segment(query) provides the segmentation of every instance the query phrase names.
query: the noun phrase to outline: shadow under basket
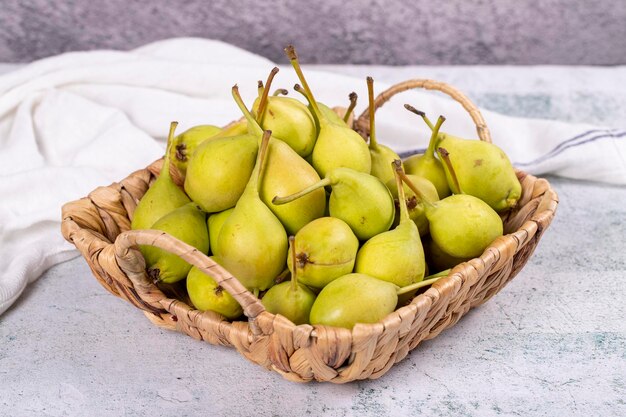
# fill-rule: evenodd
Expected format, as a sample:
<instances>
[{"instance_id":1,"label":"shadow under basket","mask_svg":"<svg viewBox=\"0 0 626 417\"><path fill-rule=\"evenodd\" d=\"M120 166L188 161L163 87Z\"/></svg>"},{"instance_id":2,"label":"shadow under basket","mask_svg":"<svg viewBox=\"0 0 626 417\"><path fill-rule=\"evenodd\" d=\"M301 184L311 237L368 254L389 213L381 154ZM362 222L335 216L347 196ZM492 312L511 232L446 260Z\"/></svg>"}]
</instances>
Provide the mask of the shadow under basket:
<instances>
[{"instance_id":1,"label":"shadow under basket","mask_svg":"<svg viewBox=\"0 0 626 417\"><path fill-rule=\"evenodd\" d=\"M293 381L305 382L313 380L340 383L382 376L422 341L436 337L441 331L454 325L466 312L488 300L509 282L525 265L554 216L558 202L557 196L547 181L519 171L515 171L522 185L522 195L516 208L502 215L505 235L495 240L481 256L460 264L405 306L391 313L376 324L358 324L351 330L325 326L295 325L284 317L267 312L260 301L248 291L229 273L197 250L160 231L130 231L130 220L137 203L161 169L162 159L144 169L134 172L118 183L96 189L85 198L65 204L62 210L62 234L81 252L97 280L110 292L136 306L156 325L185 333L196 339L204 340L212 344L235 347L246 358ZM137 249L138 244L149 244L169 250L211 274L242 306L248 321L229 321L217 313L198 311L188 304L183 297L168 296L147 276L143 257ZM392 87L378 96L375 102L376 110L397 93L414 88L422 88L441 91L459 102L469 113L476 125L479 139L491 142L489 131L478 109L460 92L450 85L432 80L409 80ZM367 109L352 125L366 139L370 133Z\"/></svg>"}]
</instances>

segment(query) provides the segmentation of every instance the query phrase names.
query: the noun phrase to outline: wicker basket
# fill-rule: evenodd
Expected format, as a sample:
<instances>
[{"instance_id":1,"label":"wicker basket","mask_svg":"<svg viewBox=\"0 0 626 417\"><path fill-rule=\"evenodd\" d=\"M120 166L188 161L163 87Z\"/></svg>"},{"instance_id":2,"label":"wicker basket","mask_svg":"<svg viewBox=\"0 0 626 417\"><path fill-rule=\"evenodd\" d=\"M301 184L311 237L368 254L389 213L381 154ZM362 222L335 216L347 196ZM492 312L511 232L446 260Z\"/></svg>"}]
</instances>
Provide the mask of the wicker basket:
<instances>
[{"instance_id":1,"label":"wicker basket","mask_svg":"<svg viewBox=\"0 0 626 417\"><path fill-rule=\"evenodd\" d=\"M284 317L268 313L258 299L248 291L229 273L197 250L159 231L130 231L130 220L137 203L161 169L161 159L146 168L135 172L120 182L94 190L87 198L65 204L62 211L62 231L65 238L76 246L103 287L141 309L150 320L160 327L180 331L209 343L235 347L246 358L293 381L325 381L340 383L369 378L378 378L403 358L423 340L432 338L455 323L470 309L483 303L495 294L520 271L530 257L553 217L558 203L557 196L547 181L517 170L523 191L518 206L503 216L505 234L490 245L481 256L456 266L448 275L414 298L410 304L397 310L376 324L358 324L351 330L323 326L295 325ZM159 246L179 255L191 263L211 273L217 280L242 306L248 321L229 322L217 313L198 311L186 304L184 295L178 296L155 285L146 275L144 259L136 248L138 244ZM442 91L461 103L475 122L480 140L491 142L489 131L478 109L459 91L447 84L430 80L410 80L392 87L378 96L374 105L379 108L395 94L413 88L423 88ZM354 128L367 138L369 127L366 110L354 123Z\"/></svg>"}]
</instances>

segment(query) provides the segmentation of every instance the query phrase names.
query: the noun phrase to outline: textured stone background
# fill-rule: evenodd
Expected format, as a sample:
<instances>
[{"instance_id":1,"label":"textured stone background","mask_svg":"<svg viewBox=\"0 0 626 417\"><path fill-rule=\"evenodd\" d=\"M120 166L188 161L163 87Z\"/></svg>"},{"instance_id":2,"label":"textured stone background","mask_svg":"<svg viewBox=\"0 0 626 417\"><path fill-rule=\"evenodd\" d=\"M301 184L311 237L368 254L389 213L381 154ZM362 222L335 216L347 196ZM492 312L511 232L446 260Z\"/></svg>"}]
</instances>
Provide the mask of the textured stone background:
<instances>
[{"instance_id":1,"label":"textured stone background","mask_svg":"<svg viewBox=\"0 0 626 417\"><path fill-rule=\"evenodd\" d=\"M154 40L178 36L197 36L224 40L277 61L285 62L281 47L293 41L308 63L336 63L404 65L409 64L588 64L609 65L626 64L626 0L608 0L595 4L582 0L543 0L539 2L521 2L514 0L480 0L471 2L460 0L441 2L421 0L370 0L366 1L330 0L319 2L306 2L294 0L266 1L190 0L179 3L161 0L109 0L105 2L82 0L0 0L0 62L25 62L67 51L100 48L129 49Z\"/></svg>"}]
</instances>

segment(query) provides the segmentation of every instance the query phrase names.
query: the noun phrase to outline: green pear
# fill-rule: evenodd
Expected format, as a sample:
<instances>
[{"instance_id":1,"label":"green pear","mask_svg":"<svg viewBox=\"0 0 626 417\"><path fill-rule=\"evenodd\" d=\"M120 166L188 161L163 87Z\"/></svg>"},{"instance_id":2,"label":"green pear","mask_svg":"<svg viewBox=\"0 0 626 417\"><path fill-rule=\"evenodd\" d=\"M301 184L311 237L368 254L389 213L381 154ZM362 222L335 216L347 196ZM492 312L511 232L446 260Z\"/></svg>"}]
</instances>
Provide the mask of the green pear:
<instances>
[{"instance_id":1,"label":"green pear","mask_svg":"<svg viewBox=\"0 0 626 417\"><path fill-rule=\"evenodd\" d=\"M287 259L287 235L281 223L268 207L261 201L259 191L262 180L263 167L267 153L271 132L265 131L253 171L249 181L233 211L223 225L219 234L218 241L219 254L221 265L234 275L245 287L256 292L267 289L274 284L274 280L284 269Z\"/></svg>"},{"instance_id":2,"label":"green pear","mask_svg":"<svg viewBox=\"0 0 626 417\"><path fill-rule=\"evenodd\" d=\"M260 186L260 195L261 199L281 222L289 234L295 234L298 230L311 221L324 215L326 204L325 193L323 189L317 190L300 199L284 205L276 205L272 203L272 198L278 194L290 194L320 181L319 176L315 170L286 143L272 137L269 142L268 153L266 157L263 180ZM260 142L263 131L245 106L236 87L232 92L236 102L248 122L250 133L258 136Z\"/></svg>"},{"instance_id":3,"label":"green pear","mask_svg":"<svg viewBox=\"0 0 626 417\"><path fill-rule=\"evenodd\" d=\"M426 206L426 215L429 221L431 237L443 251L456 258L473 258L479 256L495 239L503 234L503 227L501 218L490 206L479 199L469 195L460 194L450 196L436 203L432 206Z\"/></svg>"},{"instance_id":4,"label":"green pear","mask_svg":"<svg viewBox=\"0 0 626 417\"><path fill-rule=\"evenodd\" d=\"M276 66L270 74L265 87L261 89L262 93L253 104L253 112L257 115L256 118L262 129L272 131L272 136L274 140L280 140L287 144L301 157L305 157L311 154L317 138L317 132L314 119L307 107L301 102L293 98L277 96L268 96L268 94L273 77L279 71Z\"/></svg>"},{"instance_id":5,"label":"green pear","mask_svg":"<svg viewBox=\"0 0 626 417\"><path fill-rule=\"evenodd\" d=\"M417 226L409 217L404 190L400 174L395 174L396 187L399 191L400 213L400 222L395 229L374 236L364 243L357 253L355 268L355 272L365 274L403 287L422 280L425 275L425 257ZM397 170L402 170L401 162L397 158L395 165Z\"/></svg>"},{"instance_id":6,"label":"green pear","mask_svg":"<svg viewBox=\"0 0 626 417\"><path fill-rule=\"evenodd\" d=\"M381 320L395 309L398 304L398 297L410 293L414 293L420 288L431 285L449 273L448 270L441 273L432 275L419 282L414 283L404 287L399 287L389 282L377 279L368 275L357 273L348 274L338 278L327 285L318 295L311 310L310 321L311 325L322 325L340 327L352 329L356 323L374 323Z\"/></svg>"},{"instance_id":7,"label":"green pear","mask_svg":"<svg viewBox=\"0 0 626 417\"><path fill-rule=\"evenodd\" d=\"M386 186L377 177L348 168L335 168L322 180L294 194L284 197L274 196L273 203L278 205L288 203L297 199L325 186L331 186L332 190L329 200L329 212L331 216L345 221L360 240L366 240L389 229L393 222L395 214L395 209L392 196Z\"/></svg>"},{"instance_id":8,"label":"green pear","mask_svg":"<svg viewBox=\"0 0 626 417\"><path fill-rule=\"evenodd\" d=\"M311 222L299 230L295 237L294 249L296 262L294 263L290 257L288 261L288 266L293 275L297 273L299 282L313 288L320 289L336 278L349 273L353 270L359 245L359 241L350 228L344 221L333 217L322 217Z\"/></svg>"},{"instance_id":9,"label":"green pear","mask_svg":"<svg viewBox=\"0 0 626 417\"><path fill-rule=\"evenodd\" d=\"M202 143L197 148L188 164L184 185L185 190L192 200L208 213L220 212L234 206L245 189L253 169L258 149L258 139L253 135L247 134L237 136L213 139Z\"/></svg>"},{"instance_id":10,"label":"green pear","mask_svg":"<svg viewBox=\"0 0 626 417\"><path fill-rule=\"evenodd\" d=\"M174 183L171 177L170 170L171 151L173 144L174 133L178 122L171 122L168 140L168 144L162 168L157 178L144 195L139 202L132 215L131 229L135 230L140 229L148 229L159 219L170 212L190 202L189 197L185 194L183 190Z\"/></svg>"},{"instance_id":11,"label":"green pear","mask_svg":"<svg viewBox=\"0 0 626 417\"><path fill-rule=\"evenodd\" d=\"M428 147L425 153L412 156L404 160L404 168L407 174L419 176L425 178L431 182L437 190L439 198L444 198L450 195L451 191L446 176L445 170L441 161L435 157L435 150L440 137L439 128L445 119L441 117L435 127L424 113L405 103L405 108L414 113L419 115L431 129L431 135Z\"/></svg>"},{"instance_id":12,"label":"green pear","mask_svg":"<svg viewBox=\"0 0 626 417\"><path fill-rule=\"evenodd\" d=\"M292 272L290 281L281 283L270 288L265 294L261 300L267 311L273 314L279 314L287 318L297 325L308 323L311 309L316 297L315 293L305 286L298 283L297 269ZM295 263L295 248L293 235L289 239L292 257L292 262Z\"/></svg>"},{"instance_id":13,"label":"green pear","mask_svg":"<svg viewBox=\"0 0 626 417\"><path fill-rule=\"evenodd\" d=\"M233 211L234 207L221 212L212 214L208 216L207 223L208 228L210 245L213 255L219 256L218 241L219 234L223 225Z\"/></svg>"},{"instance_id":14,"label":"green pear","mask_svg":"<svg viewBox=\"0 0 626 417\"><path fill-rule=\"evenodd\" d=\"M406 197L405 201L409 212L409 216L414 222L418 228L421 237L429 234L429 225L425 214L424 205L410 189L406 184L403 184L404 192ZM411 181L429 201L438 201L439 197L436 189L430 181L422 177L411 175L406 175ZM399 224L400 216L400 208L398 196L398 190L395 178L387 182L386 186L390 191L394 199L396 206L396 216L394 220L394 225Z\"/></svg>"},{"instance_id":15,"label":"green pear","mask_svg":"<svg viewBox=\"0 0 626 417\"><path fill-rule=\"evenodd\" d=\"M307 94L307 98L320 125L319 134L311 155L313 166L321 177L325 177L329 172L336 168L345 167L361 172L370 173L371 169L371 160L368 147L362 137L344 123L334 123L320 110L301 70L295 50L292 45L285 50Z\"/></svg>"},{"instance_id":16,"label":"green pear","mask_svg":"<svg viewBox=\"0 0 626 417\"><path fill-rule=\"evenodd\" d=\"M517 202L521 196L521 186L509 159L503 151L495 145L486 141L461 139L444 133L439 143L439 148L445 148L451 155L450 159L463 193L474 196L482 200L498 212L504 211L516 206ZM446 168L446 176L453 192L459 194L460 190L453 185L450 172Z\"/></svg>"},{"instance_id":17,"label":"green pear","mask_svg":"<svg viewBox=\"0 0 626 417\"><path fill-rule=\"evenodd\" d=\"M395 181L394 176L394 171L391 164L396 160L400 160L398 154L388 147L377 142L375 124L375 112L373 82L373 77L367 77L368 92L369 100L369 111L370 133L369 149L371 157L371 175L378 177L384 184L390 181Z\"/></svg>"},{"instance_id":18,"label":"green pear","mask_svg":"<svg viewBox=\"0 0 626 417\"><path fill-rule=\"evenodd\" d=\"M205 214L198 205L192 202L178 208L167 214L156 222L150 229L163 231L176 238L194 247L204 254L209 254L209 240ZM178 256L167 251L153 246L141 245L140 249L145 259L148 270L148 274L152 279L168 283L173 283L184 279L191 268L191 265Z\"/></svg>"},{"instance_id":19,"label":"green pear","mask_svg":"<svg viewBox=\"0 0 626 417\"><path fill-rule=\"evenodd\" d=\"M243 314L242 308L236 300L222 287L218 285L214 278L207 274L197 267L193 266L187 275L186 284L187 291L192 303L198 310L205 311L210 310L218 313L231 320L238 318Z\"/></svg>"},{"instance_id":20,"label":"green pear","mask_svg":"<svg viewBox=\"0 0 626 417\"><path fill-rule=\"evenodd\" d=\"M340 327L352 329L356 323L373 323L378 322L394 310L397 304L397 286L391 283L374 278L364 274L354 273L339 277L324 287L318 295L312 307L310 315L310 324L315 325L322 325Z\"/></svg>"},{"instance_id":21,"label":"green pear","mask_svg":"<svg viewBox=\"0 0 626 417\"><path fill-rule=\"evenodd\" d=\"M481 200L470 195L456 194L435 202L429 201L404 174L401 178L423 202L429 225L431 238L446 254L458 258L473 258L480 255L495 239L503 234L503 225L500 216L487 204ZM449 160L445 154L445 162L450 169ZM453 169L453 178L455 178Z\"/></svg>"},{"instance_id":22,"label":"green pear","mask_svg":"<svg viewBox=\"0 0 626 417\"><path fill-rule=\"evenodd\" d=\"M200 143L214 136L220 132L221 128L211 125L199 125L193 127L178 135L174 138L173 145L170 150L170 158L181 174L185 176L188 162L191 156Z\"/></svg>"}]
</instances>

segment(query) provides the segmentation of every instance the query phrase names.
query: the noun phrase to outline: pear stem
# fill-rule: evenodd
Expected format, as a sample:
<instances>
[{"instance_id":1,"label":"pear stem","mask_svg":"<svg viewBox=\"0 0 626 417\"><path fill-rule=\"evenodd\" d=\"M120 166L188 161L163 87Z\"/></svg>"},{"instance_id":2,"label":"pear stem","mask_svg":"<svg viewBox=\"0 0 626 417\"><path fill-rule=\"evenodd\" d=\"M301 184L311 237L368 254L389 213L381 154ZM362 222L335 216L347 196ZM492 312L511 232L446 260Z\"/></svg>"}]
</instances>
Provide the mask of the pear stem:
<instances>
[{"instance_id":1,"label":"pear stem","mask_svg":"<svg viewBox=\"0 0 626 417\"><path fill-rule=\"evenodd\" d=\"M445 120L445 117L441 116L440 115L436 123L431 132L431 137L429 141L429 145L427 150L426 153L434 157L436 143L438 142L439 132L441 126Z\"/></svg>"},{"instance_id":2,"label":"pear stem","mask_svg":"<svg viewBox=\"0 0 626 417\"><path fill-rule=\"evenodd\" d=\"M297 54L294 45L288 45L285 49L285 53L286 53L298 77L301 82L310 104L320 123L320 124L329 122L328 121L324 114L320 110L309 86L305 78L299 63Z\"/></svg>"},{"instance_id":3,"label":"pear stem","mask_svg":"<svg viewBox=\"0 0 626 417\"><path fill-rule=\"evenodd\" d=\"M397 295L401 295L415 290L423 287L431 285L440 279L448 275L451 269L448 269L432 275L427 277L423 280L419 282L411 284L407 286L399 288L397 291Z\"/></svg>"},{"instance_id":4,"label":"pear stem","mask_svg":"<svg viewBox=\"0 0 626 417\"><path fill-rule=\"evenodd\" d=\"M434 207L433 202L428 199L412 182L407 176L404 172L401 165L399 167L395 164L394 168L396 172L400 177L405 184L412 190L420 201L427 206Z\"/></svg>"},{"instance_id":5,"label":"pear stem","mask_svg":"<svg viewBox=\"0 0 626 417\"><path fill-rule=\"evenodd\" d=\"M455 187L459 194L464 194L461 188L455 171L450 159L449 152L445 148L439 147L437 150L439 154L443 160L450 174L453 183Z\"/></svg>"},{"instance_id":6,"label":"pear stem","mask_svg":"<svg viewBox=\"0 0 626 417\"><path fill-rule=\"evenodd\" d=\"M357 104L358 94L357 96L356 92L351 92L349 95L350 104L346 111L345 115L344 113L343 121L347 124L351 114L356 106Z\"/></svg>"},{"instance_id":7,"label":"pear stem","mask_svg":"<svg viewBox=\"0 0 626 417\"><path fill-rule=\"evenodd\" d=\"M400 210L400 223L404 223L410 221L410 219L406 202L406 198L403 183L399 172L404 172L403 169L401 160L394 160L392 163L392 169L394 169L396 184L398 192L398 199Z\"/></svg>"},{"instance_id":8,"label":"pear stem","mask_svg":"<svg viewBox=\"0 0 626 417\"><path fill-rule=\"evenodd\" d=\"M300 191L290 195L282 197L276 196L272 199L272 203L276 205L280 205L288 203L297 199L313 191L331 184L331 179L327 177L308 187L307 187Z\"/></svg>"},{"instance_id":9,"label":"pear stem","mask_svg":"<svg viewBox=\"0 0 626 417\"><path fill-rule=\"evenodd\" d=\"M367 79L369 107L370 138L369 148L376 150L378 149L378 145L376 137L375 124L374 94L373 85L374 81L372 77L368 76Z\"/></svg>"},{"instance_id":10,"label":"pear stem","mask_svg":"<svg viewBox=\"0 0 626 417\"><path fill-rule=\"evenodd\" d=\"M265 164L267 158L266 157L272 132L266 129L263 133L260 146L258 159L256 163L259 164L257 175L257 182L255 187L257 194L261 192L260 191Z\"/></svg>"},{"instance_id":11,"label":"pear stem","mask_svg":"<svg viewBox=\"0 0 626 417\"><path fill-rule=\"evenodd\" d=\"M259 136L263 135L263 130L244 104L239 92L237 84L232 87L232 94L235 101L242 112L248 124L248 127L254 135Z\"/></svg>"},{"instance_id":12,"label":"pear stem","mask_svg":"<svg viewBox=\"0 0 626 417\"><path fill-rule=\"evenodd\" d=\"M259 80L257 86L257 93L259 97L261 97L264 91L264 86L263 81Z\"/></svg>"},{"instance_id":13,"label":"pear stem","mask_svg":"<svg viewBox=\"0 0 626 417\"><path fill-rule=\"evenodd\" d=\"M178 122L173 120L170 125L167 142L163 165L159 174L159 177L163 177L165 179L171 179L170 168L170 155L176 128L177 128Z\"/></svg>"},{"instance_id":14,"label":"pear stem","mask_svg":"<svg viewBox=\"0 0 626 417\"><path fill-rule=\"evenodd\" d=\"M287 90L283 88L279 88L274 91L272 95L275 96L286 95L284 96L288 95L288 90Z\"/></svg>"},{"instance_id":15,"label":"pear stem","mask_svg":"<svg viewBox=\"0 0 626 417\"><path fill-rule=\"evenodd\" d=\"M258 108L257 113L257 120L259 125L262 125L264 119L265 111L267 108L269 90L274 77L279 71L279 67L274 67L270 72L260 99Z\"/></svg>"},{"instance_id":16,"label":"pear stem","mask_svg":"<svg viewBox=\"0 0 626 417\"><path fill-rule=\"evenodd\" d=\"M429 127L432 131L434 128L434 126L430 120L423 111L421 111L412 106L408 104L405 104L404 107L411 112L420 116Z\"/></svg>"},{"instance_id":17,"label":"pear stem","mask_svg":"<svg viewBox=\"0 0 626 417\"><path fill-rule=\"evenodd\" d=\"M299 84L295 84L293 88L294 88L295 91L304 96L306 100L310 103L310 99L306 92Z\"/></svg>"},{"instance_id":18,"label":"pear stem","mask_svg":"<svg viewBox=\"0 0 626 417\"><path fill-rule=\"evenodd\" d=\"M292 291L297 291L297 283L298 285L297 276L297 261L295 243L295 236L289 236L288 241L289 239L290 252L292 263L292 268L293 270L291 274L290 286Z\"/></svg>"}]
</instances>

